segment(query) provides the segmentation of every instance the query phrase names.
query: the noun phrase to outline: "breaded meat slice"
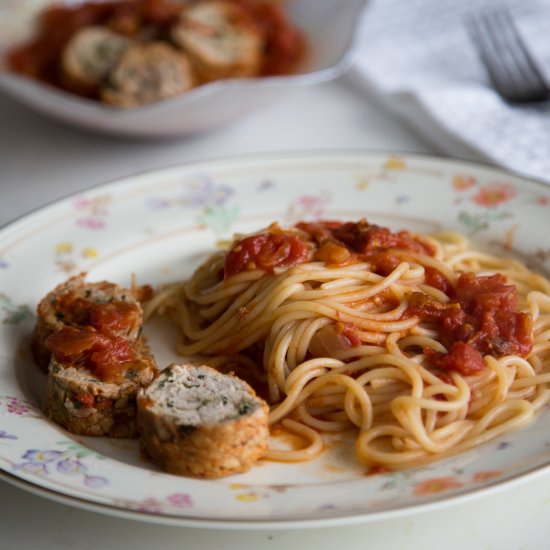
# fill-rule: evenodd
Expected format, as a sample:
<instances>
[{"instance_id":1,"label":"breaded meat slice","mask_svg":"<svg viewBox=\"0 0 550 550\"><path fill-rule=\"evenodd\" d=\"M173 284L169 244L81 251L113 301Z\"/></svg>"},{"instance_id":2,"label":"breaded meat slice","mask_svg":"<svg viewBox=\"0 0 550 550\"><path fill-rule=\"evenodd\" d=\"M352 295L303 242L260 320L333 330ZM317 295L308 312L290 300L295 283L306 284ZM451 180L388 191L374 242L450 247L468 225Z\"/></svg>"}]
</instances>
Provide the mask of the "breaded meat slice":
<instances>
[{"instance_id":1,"label":"breaded meat slice","mask_svg":"<svg viewBox=\"0 0 550 550\"><path fill-rule=\"evenodd\" d=\"M138 428L140 432L142 447L159 467L168 473L199 478L215 478L248 470L266 453L268 435L268 405L257 396L248 384L235 376L223 374L207 366L171 365L162 371L149 387L141 390L138 395Z\"/></svg>"},{"instance_id":2,"label":"breaded meat slice","mask_svg":"<svg viewBox=\"0 0 550 550\"><path fill-rule=\"evenodd\" d=\"M63 82L71 89L84 93L92 93L98 90L101 85L106 79L126 48L131 44L131 40L105 27L99 25L86 27L76 32L63 49L61 56L61 69Z\"/></svg>"},{"instance_id":3,"label":"breaded meat slice","mask_svg":"<svg viewBox=\"0 0 550 550\"><path fill-rule=\"evenodd\" d=\"M147 286L129 289L107 281L89 282L85 281L85 274L81 273L58 285L41 300L37 308L37 320L33 337L33 352L37 362L46 372L52 355L45 345L46 339L53 333L66 327L90 327L102 333L123 337L131 341L136 341L142 330L143 314L139 299L144 298L151 289Z\"/></svg>"},{"instance_id":4,"label":"breaded meat slice","mask_svg":"<svg viewBox=\"0 0 550 550\"><path fill-rule=\"evenodd\" d=\"M190 62L185 54L168 44L160 42L152 42L145 44L137 44L130 47L125 51L112 71L106 84L102 87L100 94L102 101L111 105L124 108L136 107L145 105L186 92L195 85L195 77Z\"/></svg>"},{"instance_id":5,"label":"breaded meat slice","mask_svg":"<svg viewBox=\"0 0 550 550\"><path fill-rule=\"evenodd\" d=\"M55 422L74 434L124 438L137 437L136 409L136 398L139 389L148 385L157 374L155 362L141 336L133 344L121 337L109 337L93 331L68 327L53 334L45 341L52 353L48 371L45 412Z\"/></svg>"},{"instance_id":6,"label":"breaded meat slice","mask_svg":"<svg viewBox=\"0 0 550 550\"><path fill-rule=\"evenodd\" d=\"M264 43L263 34L255 22L245 10L235 3L224 0L208 0L196 4L192 4L183 11L178 21L173 25L171 34L174 42L188 55L201 83L227 78L248 77L258 75L261 67Z\"/></svg>"}]
</instances>

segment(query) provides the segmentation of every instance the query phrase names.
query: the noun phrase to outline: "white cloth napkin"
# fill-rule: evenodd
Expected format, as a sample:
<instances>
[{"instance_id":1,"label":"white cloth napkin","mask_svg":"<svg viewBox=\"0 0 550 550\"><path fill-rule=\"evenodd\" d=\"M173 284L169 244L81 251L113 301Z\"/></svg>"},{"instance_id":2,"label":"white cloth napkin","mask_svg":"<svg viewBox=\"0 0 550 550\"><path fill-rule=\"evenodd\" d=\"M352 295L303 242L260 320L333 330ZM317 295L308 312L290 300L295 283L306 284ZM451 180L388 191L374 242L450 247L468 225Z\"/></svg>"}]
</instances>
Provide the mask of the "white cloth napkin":
<instances>
[{"instance_id":1,"label":"white cloth napkin","mask_svg":"<svg viewBox=\"0 0 550 550\"><path fill-rule=\"evenodd\" d=\"M468 14L502 5L507 6L534 56L550 77L550 2L546 0L529 0L502 2L483 0L370 0L363 17L352 76L363 86L378 97L389 110L403 117L443 152L452 156L476 158L494 163L522 174L550 182L550 101L539 104L513 106L503 101L493 89L464 25Z\"/></svg>"}]
</instances>

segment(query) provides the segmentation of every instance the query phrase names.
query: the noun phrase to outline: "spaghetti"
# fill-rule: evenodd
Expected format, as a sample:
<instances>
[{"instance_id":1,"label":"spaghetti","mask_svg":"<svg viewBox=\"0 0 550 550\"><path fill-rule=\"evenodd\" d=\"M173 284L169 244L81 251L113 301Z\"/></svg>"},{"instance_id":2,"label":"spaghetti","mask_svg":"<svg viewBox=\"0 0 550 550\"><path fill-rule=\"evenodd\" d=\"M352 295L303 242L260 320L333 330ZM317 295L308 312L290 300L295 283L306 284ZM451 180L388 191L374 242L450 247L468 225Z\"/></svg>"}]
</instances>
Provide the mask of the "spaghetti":
<instances>
[{"instance_id":1,"label":"spaghetti","mask_svg":"<svg viewBox=\"0 0 550 550\"><path fill-rule=\"evenodd\" d=\"M417 235L404 231L395 232L364 221L301 223L285 230L275 224L257 234L236 238L228 250L216 252L199 267L188 281L167 286L146 307L146 313L167 311L182 332L178 352L186 356L211 357L209 364L233 369L266 396L271 405L270 425L280 425L309 441L304 449L287 451L269 450L267 458L290 461L310 460L322 452L322 433L355 430L357 456L361 462L376 468L398 469L418 465L472 448L529 422L550 399L550 283L520 262L472 250L467 239L459 234Z\"/></svg>"}]
</instances>

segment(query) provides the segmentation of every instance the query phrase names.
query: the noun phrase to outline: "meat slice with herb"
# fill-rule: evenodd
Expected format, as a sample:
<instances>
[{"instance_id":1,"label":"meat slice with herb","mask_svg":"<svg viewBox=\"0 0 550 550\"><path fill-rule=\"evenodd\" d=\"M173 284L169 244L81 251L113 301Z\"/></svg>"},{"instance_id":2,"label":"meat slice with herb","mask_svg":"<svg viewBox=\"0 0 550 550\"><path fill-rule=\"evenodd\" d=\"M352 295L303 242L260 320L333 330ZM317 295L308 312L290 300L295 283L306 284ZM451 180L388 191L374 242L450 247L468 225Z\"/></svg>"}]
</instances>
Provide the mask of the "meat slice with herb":
<instances>
[{"instance_id":1,"label":"meat slice with herb","mask_svg":"<svg viewBox=\"0 0 550 550\"><path fill-rule=\"evenodd\" d=\"M82 435L105 436L120 438L133 438L138 436L136 421L136 397L138 389L150 383L156 373L155 363L147 348L142 342L130 346L130 355L128 359L113 366L119 369L116 376L102 378L89 368L78 363L64 363L53 357L50 362L47 384L45 411L52 420L72 433Z\"/></svg>"},{"instance_id":2,"label":"meat slice with herb","mask_svg":"<svg viewBox=\"0 0 550 550\"><path fill-rule=\"evenodd\" d=\"M61 67L63 81L69 90L86 95L96 94L98 89L104 82L124 51L130 45L131 40L103 26L96 25L84 28L78 31L67 43L61 54Z\"/></svg>"},{"instance_id":3,"label":"meat slice with herb","mask_svg":"<svg viewBox=\"0 0 550 550\"><path fill-rule=\"evenodd\" d=\"M186 92L195 85L195 77L190 63L186 55L170 45L159 41L142 44L136 44L126 49L111 72L107 82L101 89L100 94L103 101L114 106L125 108L142 106Z\"/></svg>"},{"instance_id":4,"label":"meat slice with herb","mask_svg":"<svg viewBox=\"0 0 550 550\"><path fill-rule=\"evenodd\" d=\"M43 370L47 371L51 356L51 352L45 344L47 338L53 333L67 327L80 328L91 328L101 333L116 336L121 336L130 341L136 341L141 333L143 316L140 300L153 292L149 286L127 289L108 281L92 282L85 281L85 274L81 273L58 285L41 300L37 308L37 318L33 338L33 350L36 361Z\"/></svg>"},{"instance_id":5,"label":"meat slice with herb","mask_svg":"<svg viewBox=\"0 0 550 550\"><path fill-rule=\"evenodd\" d=\"M172 36L174 41L189 57L201 83L226 78L247 77L259 75L263 58L264 39L261 30L254 19L248 12L236 3L223 0L208 0L196 4L192 4L183 11L178 22L173 25Z\"/></svg>"},{"instance_id":6,"label":"meat slice with herb","mask_svg":"<svg viewBox=\"0 0 550 550\"><path fill-rule=\"evenodd\" d=\"M87 435L104 435L114 437L136 437L136 396L139 389L152 381L157 372L154 360L142 334L143 315L140 301L151 297L152 289L148 286L125 288L108 281L85 282L85 274L80 274L59 285L44 297L39 304L33 342L33 349L37 362L48 373L45 411L52 420L73 433Z\"/></svg>"},{"instance_id":7,"label":"meat slice with herb","mask_svg":"<svg viewBox=\"0 0 550 550\"><path fill-rule=\"evenodd\" d=\"M266 452L268 435L268 405L256 395L250 386L236 376L223 374L207 366L171 365L162 371L152 383L138 393L138 426L141 436L142 447L158 466L169 473L200 478L216 478L247 470Z\"/></svg>"}]
</instances>

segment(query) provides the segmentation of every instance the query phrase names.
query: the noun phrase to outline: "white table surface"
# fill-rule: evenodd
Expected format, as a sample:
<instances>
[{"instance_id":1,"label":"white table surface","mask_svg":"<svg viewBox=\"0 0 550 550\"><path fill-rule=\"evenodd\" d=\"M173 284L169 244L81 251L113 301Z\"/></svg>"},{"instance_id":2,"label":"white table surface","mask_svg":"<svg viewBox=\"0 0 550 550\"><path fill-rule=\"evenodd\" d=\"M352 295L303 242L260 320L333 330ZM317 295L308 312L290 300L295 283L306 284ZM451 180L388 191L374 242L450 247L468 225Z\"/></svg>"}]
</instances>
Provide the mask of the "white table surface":
<instances>
[{"instance_id":1,"label":"white table surface","mask_svg":"<svg viewBox=\"0 0 550 550\"><path fill-rule=\"evenodd\" d=\"M29 111L12 100L0 94L0 226L53 200L97 184L142 171L193 160L255 152L347 148L433 153L441 152L399 121L388 116L380 107L359 92L349 74L339 81L296 91L269 107L227 127L193 137L160 142L129 141L85 133L46 119ZM550 547L550 471L512 486L434 511L375 523L322 529L241 531L194 529L162 526L117 518L68 507L31 494L0 481L0 549L92 549L96 550L189 549L259 550L276 548L355 549L472 549L476 550L541 549Z\"/></svg>"}]
</instances>

